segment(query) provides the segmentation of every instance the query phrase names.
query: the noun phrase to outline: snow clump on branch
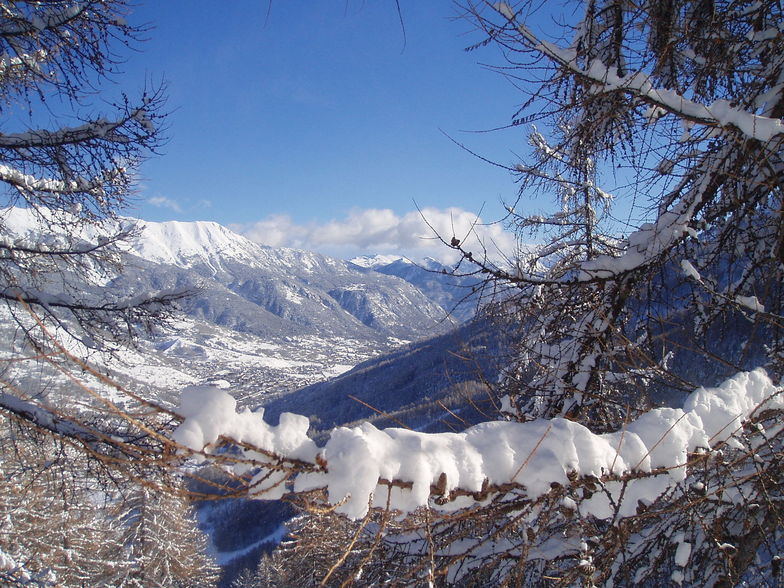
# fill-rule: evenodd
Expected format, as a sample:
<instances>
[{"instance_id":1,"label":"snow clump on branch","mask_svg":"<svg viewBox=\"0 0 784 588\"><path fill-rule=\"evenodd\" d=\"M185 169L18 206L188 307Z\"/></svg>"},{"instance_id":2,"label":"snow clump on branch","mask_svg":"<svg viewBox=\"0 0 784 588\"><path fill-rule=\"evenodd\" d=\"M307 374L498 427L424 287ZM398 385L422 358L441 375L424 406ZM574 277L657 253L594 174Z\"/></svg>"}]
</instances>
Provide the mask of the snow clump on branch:
<instances>
[{"instance_id":1,"label":"snow clump on branch","mask_svg":"<svg viewBox=\"0 0 784 588\"><path fill-rule=\"evenodd\" d=\"M595 434L578 423L560 417L523 422L485 422L460 433L428 434L396 428L380 430L368 422L352 428L335 428L325 446L319 450L307 435L307 417L285 413L276 427L263 421L263 410L236 412L236 401L224 390L203 386L190 387L184 390L178 412L185 420L172 435L175 441L195 451L207 451L222 435L283 459L303 461L318 466L294 476L292 489L296 493L325 487L337 511L355 519L365 516L370 505L389 508L406 513L428 504L444 510L466 507L504 489L507 484L523 488L532 500L548 492L555 484L566 485L575 475L600 477L657 471L651 475L628 481L618 513L621 517L635 514L638 502L650 503L672 486L686 478L687 454L725 442L732 444L732 436L758 409L784 409L784 398L762 368L737 374L715 388L699 388L689 395L682 409L658 408L648 411L616 433ZM584 513L604 518L613 514L603 493L583 504ZM271 493L257 494L258 498L277 498L282 494L284 477L276 476L278 483ZM429 502L435 490L442 500Z\"/></svg>"}]
</instances>

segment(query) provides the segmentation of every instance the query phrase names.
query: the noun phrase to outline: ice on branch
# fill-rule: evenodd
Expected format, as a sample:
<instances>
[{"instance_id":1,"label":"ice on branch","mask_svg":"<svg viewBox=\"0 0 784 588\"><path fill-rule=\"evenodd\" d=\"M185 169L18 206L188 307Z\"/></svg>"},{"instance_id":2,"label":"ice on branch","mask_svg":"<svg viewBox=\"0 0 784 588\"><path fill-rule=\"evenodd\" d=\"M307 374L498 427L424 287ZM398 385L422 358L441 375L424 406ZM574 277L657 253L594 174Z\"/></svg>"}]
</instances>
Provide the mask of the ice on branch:
<instances>
[{"instance_id":1,"label":"ice on branch","mask_svg":"<svg viewBox=\"0 0 784 588\"><path fill-rule=\"evenodd\" d=\"M616 433L596 434L580 424L561 418L525 422L486 422L459 433L430 434L394 428L379 430L368 422L353 428L338 427L320 452L319 467L294 478L293 491L327 488L331 502L339 505L337 510L355 519L365 515L370 504L407 512L428 504L435 487L442 498L435 507L446 510L467 506L510 484L523 489L532 500L548 492L553 484L567 484L573 475L598 477L662 469L656 475L632 481L625 487L619 515L633 515L639 501L649 502L686 477L687 454L727 441L760 408L784 408L784 400L763 369L738 374L716 388L699 388L688 397L682 409L660 408L647 412ZM317 448L306 435L307 418L294 415L282 414L279 426L273 427L262 421L263 412L236 411L236 402L227 392L211 387L190 387L184 392L179 412L186 419L174 434L175 441L197 451L216 441L221 435L251 444L285 458L294 458L316 463ZM585 513L604 518L612 515L607 498L599 494L582 504ZM621 489L608 484L609 493Z\"/></svg>"},{"instance_id":2,"label":"ice on branch","mask_svg":"<svg viewBox=\"0 0 784 588\"><path fill-rule=\"evenodd\" d=\"M699 282L702 281L701 276L698 271L689 260L681 260L681 268L684 274L689 277Z\"/></svg>"},{"instance_id":3,"label":"ice on branch","mask_svg":"<svg viewBox=\"0 0 784 588\"><path fill-rule=\"evenodd\" d=\"M493 8L504 16L511 21L515 19L514 11L508 3L504 2L498 2L493 4Z\"/></svg>"}]
</instances>

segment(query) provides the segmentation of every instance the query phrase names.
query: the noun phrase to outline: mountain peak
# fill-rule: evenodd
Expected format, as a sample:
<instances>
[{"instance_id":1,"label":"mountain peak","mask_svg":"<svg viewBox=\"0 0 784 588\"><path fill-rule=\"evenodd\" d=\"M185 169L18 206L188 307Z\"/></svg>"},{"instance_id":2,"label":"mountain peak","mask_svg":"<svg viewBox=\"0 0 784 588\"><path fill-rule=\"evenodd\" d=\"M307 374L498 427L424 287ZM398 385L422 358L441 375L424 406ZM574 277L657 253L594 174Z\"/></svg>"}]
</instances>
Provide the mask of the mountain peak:
<instances>
[{"instance_id":1,"label":"mountain peak","mask_svg":"<svg viewBox=\"0 0 784 588\"><path fill-rule=\"evenodd\" d=\"M189 222L175 221L158 222L138 221L137 225L144 230L131 246L132 252L147 260L184 267L189 267L202 263L214 269L221 267L223 260L232 259L248 263L258 256L260 246L215 222L209 221L193 221Z\"/></svg>"},{"instance_id":2,"label":"mountain peak","mask_svg":"<svg viewBox=\"0 0 784 588\"><path fill-rule=\"evenodd\" d=\"M357 266L369 269L375 269L379 267L388 265L396 262L411 263L408 259L399 255L387 254L378 254L374 255L358 256L348 260L353 264Z\"/></svg>"}]
</instances>

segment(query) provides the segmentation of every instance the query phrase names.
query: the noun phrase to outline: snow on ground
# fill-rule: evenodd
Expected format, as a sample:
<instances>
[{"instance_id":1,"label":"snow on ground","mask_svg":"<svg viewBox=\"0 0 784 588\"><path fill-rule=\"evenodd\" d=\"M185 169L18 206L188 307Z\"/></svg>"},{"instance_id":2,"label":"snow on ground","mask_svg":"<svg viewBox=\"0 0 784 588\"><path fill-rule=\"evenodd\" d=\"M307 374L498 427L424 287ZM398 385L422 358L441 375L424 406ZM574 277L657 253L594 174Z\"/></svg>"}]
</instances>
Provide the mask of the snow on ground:
<instances>
[{"instance_id":1,"label":"snow on ground","mask_svg":"<svg viewBox=\"0 0 784 588\"><path fill-rule=\"evenodd\" d=\"M152 385L165 388L181 388L198 382L197 378L180 370L168 366L139 364L132 367L134 378L142 382Z\"/></svg>"},{"instance_id":2,"label":"snow on ground","mask_svg":"<svg viewBox=\"0 0 784 588\"><path fill-rule=\"evenodd\" d=\"M119 371L160 389L162 394L189 385L209 382L219 377L227 381L242 405L255 406L268 399L312 383L341 374L355 365L380 353L383 349L361 341L341 338L329 339L314 337L290 337L272 341L263 340L253 335L202 323L197 320L190 320L186 323L181 323L177 331L164 333L152 342L145 342L143 351L127 361L128 367L117 367Z\"/></svg>"},{"instance_id":3,"label":"snow on ground","mask_svg":"<svg viewBox=\"0 0 784 588\"><path fill-rule=\"evenodd\" d=\"M225 380L243 405L255 406L267 400L339 374L385 350L388 346L343 338L327 339L314 336L281 338L271 341L191 318L182 318L168 328L160 329L152 340L139 340L139 348L127 347L119 349L113 356L92 352L60 330L52 331L76 357L88 357L88 363L128 390L168 407L176 402L176 392L189 385ZM6 343L0 346L0 359L6 361L4 376L7 380L22 384L29 390L47 389L51 403L82 394L74 389L74 382L56 369L31 369L31 362L19 359L30 354L21 347L21 340L13 334L15 325L7 306L0 306L0 339ZM86 374L77 366L70 367L82 384L114 402L122 403L126 398L117 389Z\"/></svg>"},{"instance_id":4,"label":"snow on ground","mask_svg":"<svg viewBox=\"0 0 784 588\"><path fill-rule=\"evenodd\" d=\"M352 369L355 366L351 364L335 364L322 372L326 378L330 378L335 377L344 373Z\"/></svg>"}]
</instances>

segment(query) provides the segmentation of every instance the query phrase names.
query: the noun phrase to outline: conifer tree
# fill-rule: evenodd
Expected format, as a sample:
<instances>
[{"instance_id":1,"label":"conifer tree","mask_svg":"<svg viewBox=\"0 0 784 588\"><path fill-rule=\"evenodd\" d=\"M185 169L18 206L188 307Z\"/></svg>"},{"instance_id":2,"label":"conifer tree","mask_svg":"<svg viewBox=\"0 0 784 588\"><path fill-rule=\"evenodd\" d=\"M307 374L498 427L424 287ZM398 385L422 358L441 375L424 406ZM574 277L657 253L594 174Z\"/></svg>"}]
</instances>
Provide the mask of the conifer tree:
<instances>
[{"instance_id":1,"label":"conifer tree","mask_svg":"<svg viewBox=\"0 0 784 588\"><path fill-rule=\"evenodd\" d=\"M96 482L81 474L88 469L84 454L58 444L48 433L35 433L11 424L5 418L0 423L0 450L4 458L0 462L0 549L22 565L27 573L38 582L69 586L96 585L115 585L126 574L129 567L117 547L121 539L121 527L111 516L108 499Z\"/></svg>"},{"instance_id":2,"label":"conifer tree","mask_svg":"<svg viewBox=\"0 0 784 588\"><path fill-rule=\"evenodd\" d=\"M181 488L174 480L168 480L163 483L166 490L162 491L145 483L136 484L121 503L118 517L124 527L122 543L130 563L129 572L118 586L138 588L154 586L190 588L214 586L219 578L218 568L214 561L207 556L207 539L197 526L193 512L185 499L174 492Z\"/></svg>"},{"instance_id":3,"label":"conifer tree","mask_svg":"<svg viewBox=\"0 0 784 588\"><path fill-rule=\"evenodd\" d=\"M649 383L684 392L761 364L773 374L780 374L781 288L780 161L784 104L779 80L784 64L781 8L776 2L646 2L638 4L609 0L584 2L582 15L557 29L535 30L547 16L529 2L466 5L467 13L487 35L487 41L501 48L508 62L502 73L519 78L529 100L513 124L530 128L531 156L513 166L521 184L520 196L509 215L523 242L544 241L544 245L519 258L513 271L476 258L479 272L514 289L514 311L526 332L520 346L517 384L508 388L518 414L530 417L564 415L611 429L659 399L649 397ZM535 206L528 197L538 192L556 201L544 214L528 212ZM691 368L696 361L709 365L714 377L700 380ZM744 345L733 345L732 338L746 339Z\"/></svg>"}]
</instances>

